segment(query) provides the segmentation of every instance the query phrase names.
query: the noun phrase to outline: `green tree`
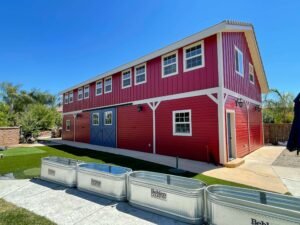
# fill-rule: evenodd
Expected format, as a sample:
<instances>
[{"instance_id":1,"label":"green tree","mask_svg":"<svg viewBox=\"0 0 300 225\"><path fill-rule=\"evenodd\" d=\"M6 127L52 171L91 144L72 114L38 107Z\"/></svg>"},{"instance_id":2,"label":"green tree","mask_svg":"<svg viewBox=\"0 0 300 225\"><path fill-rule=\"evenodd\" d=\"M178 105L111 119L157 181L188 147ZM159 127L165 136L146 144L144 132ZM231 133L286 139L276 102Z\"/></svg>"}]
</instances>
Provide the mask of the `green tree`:
<instances>
[{"instance_id":1,"label":"green tree","mask_svg":"<svg viewBox=\"0 0 300 225\"><path fill-rule=\"evenodd\" d=\"M264 96L264 98L263 105L264 103L263 118L265 123L291 123L293 119L293 115L294 97L291 93L287 93L281 92L277 89L271 89L269 93Z\"/></svg>"}]
</instances>

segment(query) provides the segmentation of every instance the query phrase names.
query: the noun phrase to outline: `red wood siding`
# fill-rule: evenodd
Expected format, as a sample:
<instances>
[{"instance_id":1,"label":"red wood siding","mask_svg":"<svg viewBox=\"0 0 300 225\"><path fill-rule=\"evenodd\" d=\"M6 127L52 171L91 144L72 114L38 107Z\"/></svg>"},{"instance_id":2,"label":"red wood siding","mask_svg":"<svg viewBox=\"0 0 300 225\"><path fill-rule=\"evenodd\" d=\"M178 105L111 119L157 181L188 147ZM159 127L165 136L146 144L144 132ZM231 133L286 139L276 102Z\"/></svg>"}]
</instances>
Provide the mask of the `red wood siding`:
<instances>
[{"instance_id":1,"label":"red wood siding","mask_svg":"<svg viewBox=\"0 0 300 225\"><path fill-rule=\"evenodd\" d=\"M64 140L68 140L73 141L74 139L74 119L73 115L65 115L63 118L63 124L62 139ZM71 131L66 131L66 120L70 120L70 125L71 123L70 130Z\"/></svg>"},{"instance_id":2,"label":"red wood siding","mask_svg":"<svg viewBox=\"0 0 300 225\"><path fill-rule=\"evenodd\" d=\"M250 104L249 109L249 121L248 118L247 108L245 103L242 108L236 105L236 98L232 97L228 97L225 107L226 109L230 109L235 111L236 128L236 149L237 157L242 157L259 148L263 146L262 119L262 113L255 110L255 105ZM250 136L250 146L249 143L249 134ZM228 154L228 148L227 151ZM226 140L227 142L227 137Z\"/></svg>"},{"instance_id":3,"label":"red wood siding","mask_svg":"<svg viewBox=\"0 0 300 225\"><path fill-rule=\"evenodd\" d=\"M132 87L124 89L121 88L121 72L113 75L113 86L112 93L95 96L95 82L91 83L90 88L90 97L77 102L77 90L74 90L74 102L69 104L64 104L63 110L66 112L108 105L116 104L138 100L174 94L191 91L216 87L218 86L217 54L217 48L216 35L204 39L205 57L205 67L187 72L183 72L183 48L178 49L178 64L179 74L165 78L162 78L161 73L161 57L155 58L147 62L147 83L134 86L134 68L131 68L132 72Z\"/></svg>"},{"instance_id":4,"label":"red wood siding","mask_svg":"<svg viewBox=\"0 0 300 225\"><path fill-rule=\"evenodd\" d=\"M76 119L76 129L75 134L76 136L75 141L80 142L90 143L90 113L88 112L83 112L85 113L80 113ZM73 115L65 115L63 118L63 126L62 139L64 140L68 140L73 141L74 139L74 119ZM70 120L71 124L70 131L66 131L66 120Z\"/></svg>"},{"instance_id":5,"label":"red wood siding","mask_svg":"<svg viewBox=\"0 0 300 225\"><path fill-rule=\"evenodd\" d=\"M241 33L234 33L223 33L222 37L223 41L223 47L224 69L224 84L226 88L250 98L261 102L261 91L259 83L255 72L255 84L250 83L249 74L249 61L253 65L252 59L249 50L247 42L244 33L240 32ZM235 63L234 52L235 46L240 49L243 53L244 63L244 78L235 72Z\"/></svg>"},{"instance_id":6,"label":"red wood siding","mask_svg":"<svg viewBox=\"0 0 300 225\"><path fill-rule=\"evenodd\" d=\"M117 108L117 126L118 124L117 133L117 147L127 149L137 150L145 152L153 152L153 138L152 133L153 129L152 122L152 111L147 104L142 105L142 111L138 113L137 106L122 106Z\"/></svg>"},{"instance_id":7,"label":"red wood siding","mask_svg":"<svg viewBox=\"0 0 300 225\"><path fill-rule=\"evenodd\" d=\"M76 141L79 142L89 143L90 141L90 114L89 112L79 113L76 119L76 133L75 131L76 137Z\"/></svg>"},{"instance_id":8,"label":"red wood siding","mask_svg":"<svg viewBox=\"0 0 300 225\"><path fill-rule=\"evenodd\" d=\"M190 98L161 102L156 111L156 150L158 154L174 156L178 156L184 158L203 161L212 161L219 162L218 135L218 125L217 104L212 101L211 99L206 96L199 96ZM188 110L191 109L192 119L192 136L173 136L173 129L172 112L176 110Z\"/></svg>"}]
</instances>

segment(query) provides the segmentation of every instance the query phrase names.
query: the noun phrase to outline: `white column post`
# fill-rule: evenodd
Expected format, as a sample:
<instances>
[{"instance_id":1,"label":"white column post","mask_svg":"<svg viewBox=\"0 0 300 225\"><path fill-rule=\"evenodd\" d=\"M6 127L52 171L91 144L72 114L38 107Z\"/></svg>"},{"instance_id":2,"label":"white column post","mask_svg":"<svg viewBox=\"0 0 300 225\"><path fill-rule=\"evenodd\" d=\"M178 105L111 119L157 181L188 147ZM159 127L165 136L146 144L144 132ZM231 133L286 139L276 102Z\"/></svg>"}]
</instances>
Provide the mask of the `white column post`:
<instances>
[{"instance_id":1,"label":"white column post","mask_svg":"<svg viewBox=\"0 0 300 225\"><path fill-rule=\"evenodd\" d=\"M76 120L77 114L73 114L74 122L74 128L73 137L74 135L73 140L75 143L76 139Z\"/></svg>"},{"instance_id":2,"label":"white column post","mask_svg":"<svg viewBox=\"0 0 300 225\"><path fill-rule=\"evenodd\" d=\"M160 104L159 100L158 102L149 102L148 104L151 109L152 109L153 121L153 154L156 154L156 110L159 104Z\"/></svg>"},{"instance_id":3,"label":"white column post","mask_svg":"<svg viewBox=\"0 0 300 225\"><path fill-rule=\"evenodd\" d=\"M223 49L222 36L222 32L221 32L217 34L217 45L218 65L218 75L219 81L218 102L218 123L219 147L219 159L221 164L223 164L227 162L226 151L226 142L225 137L226 139L225 130L225 102L227 95L225 98L224 83L224 78L223 57Z\"/></svg>"}]
</instances>

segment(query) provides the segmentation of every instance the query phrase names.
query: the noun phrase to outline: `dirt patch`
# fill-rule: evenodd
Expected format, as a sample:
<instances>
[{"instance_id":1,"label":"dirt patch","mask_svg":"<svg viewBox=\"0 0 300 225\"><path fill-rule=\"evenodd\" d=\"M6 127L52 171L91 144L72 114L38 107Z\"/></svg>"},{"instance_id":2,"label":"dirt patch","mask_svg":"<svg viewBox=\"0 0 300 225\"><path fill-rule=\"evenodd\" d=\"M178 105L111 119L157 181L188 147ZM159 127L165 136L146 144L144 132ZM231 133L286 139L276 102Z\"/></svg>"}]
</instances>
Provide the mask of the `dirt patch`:
<instances>
[{"instance_id":1,"label":"dirt patch","mask_svg":"<svg viewBox=\"0 0 300 225\"><path fill-rule=\"evenodd\" d=\"M298 155L297 156L297 151L291 152L286 149L286 150L283 151L273 163L272 165L274 166L289 167L296 168L300 168L300 154Z\"/></svg>"}]
</instances>

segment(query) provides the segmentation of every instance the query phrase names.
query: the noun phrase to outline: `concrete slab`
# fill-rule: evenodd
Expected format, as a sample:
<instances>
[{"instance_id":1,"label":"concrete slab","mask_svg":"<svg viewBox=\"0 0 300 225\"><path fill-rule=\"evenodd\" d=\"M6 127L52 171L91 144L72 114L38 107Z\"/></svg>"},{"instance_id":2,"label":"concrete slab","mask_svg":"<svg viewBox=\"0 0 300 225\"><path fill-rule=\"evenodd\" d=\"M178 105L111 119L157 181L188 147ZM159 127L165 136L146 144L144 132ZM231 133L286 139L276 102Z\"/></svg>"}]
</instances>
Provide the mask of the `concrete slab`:
<instances>
[{"instance_id":1,"label":"concrete slab","mask_svg":"<svg viewBox=\"0 0 300 225\"><path fill-rule=\"evenodd\" d=\"M45 140L51 141L55 143L62 144L79 148L91 149L92 150L110 153L120 155L131 157L155 163L172 167L176 167L176 157L162 155L142 152L143 151L137 151L125 149L105 147L106 146L101 146L78 142L63 140L55 138L51 139L42 139ZM179 162L178 164L180 169L188 171L195 173L202 173L209 170L215 169L220 167L211 164L197 161L193 160L183 159L179 158Z\"/></svg>"},{"instance_id":2,"label":"concrete slab","mask_svg":"<svg viewBox=\"0 0 300 225\"><path fill-rule=\"evenodd\" d=\"M71 225L76 224L93 225L97 224L106 225L130 224L135 225L147 225L151 224L172 225L174 224L181 225L185 224L175 220L137 209L124 202L119 203L110 200L86 193L85 193L73 188L68 188L52 183L36 179L31 180L0 180L0 196L4 198L7 201L31 211L39 215L46 217L59 225Z\"/></svg>"}]
</instances>

